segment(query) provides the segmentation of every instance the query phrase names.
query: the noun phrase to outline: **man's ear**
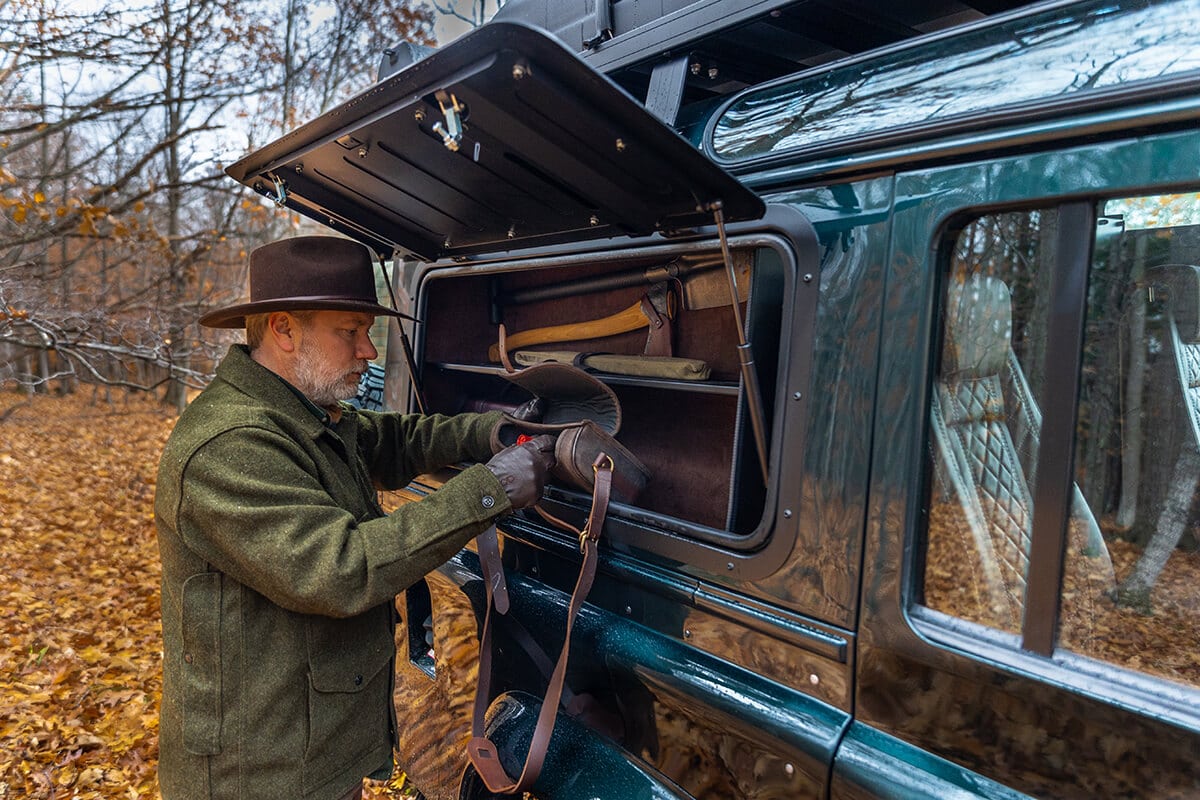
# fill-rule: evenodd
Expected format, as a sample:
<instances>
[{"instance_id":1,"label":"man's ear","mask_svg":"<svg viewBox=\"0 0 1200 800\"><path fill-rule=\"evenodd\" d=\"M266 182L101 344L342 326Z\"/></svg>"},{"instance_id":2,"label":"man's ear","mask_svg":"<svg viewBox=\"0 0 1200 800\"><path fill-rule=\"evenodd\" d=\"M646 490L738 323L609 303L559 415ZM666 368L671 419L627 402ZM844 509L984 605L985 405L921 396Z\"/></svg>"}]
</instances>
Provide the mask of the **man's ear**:
<instances>
[{"instance_id":1,"label":"man's ear","mask_svg":"<svg viewBox=\"0 0 1200 800\"><path fill-rule=\"evenodd\" d=\"M281 351L290 353L295 351L298 344L295 337L297 327L295 319L286 312L273 312L268 316L267 329L269 335Z\"/></svg>"}]
</instances>

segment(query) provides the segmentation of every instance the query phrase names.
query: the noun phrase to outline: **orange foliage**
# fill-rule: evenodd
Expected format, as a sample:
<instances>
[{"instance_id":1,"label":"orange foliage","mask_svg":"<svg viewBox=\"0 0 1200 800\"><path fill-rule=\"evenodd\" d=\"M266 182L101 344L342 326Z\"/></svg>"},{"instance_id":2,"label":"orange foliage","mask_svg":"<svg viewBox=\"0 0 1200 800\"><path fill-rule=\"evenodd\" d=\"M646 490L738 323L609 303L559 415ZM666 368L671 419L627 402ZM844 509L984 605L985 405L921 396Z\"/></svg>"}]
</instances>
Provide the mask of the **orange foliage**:
<instances>
[{"instance_id":1,"label":"orange foliage","mask_svg":"<svg viewBox=\"0 0 1200 800\"><path fill-rule=\"evenodd\" d=\"M123 399L112 405L89 403L87 390L80 397L37 397L27 406L23 395L0 392L0 552L4 557L6 581L0 582L0 642L0 796L89 800L159 798L156 779L158 709L161 693L160 573L153 518L154 483L159 455L175 418L149 399ZM372 800L403 797L404 776L399 772L389 785L369 783L363 796Z\"/></svg>"}]
</instances>

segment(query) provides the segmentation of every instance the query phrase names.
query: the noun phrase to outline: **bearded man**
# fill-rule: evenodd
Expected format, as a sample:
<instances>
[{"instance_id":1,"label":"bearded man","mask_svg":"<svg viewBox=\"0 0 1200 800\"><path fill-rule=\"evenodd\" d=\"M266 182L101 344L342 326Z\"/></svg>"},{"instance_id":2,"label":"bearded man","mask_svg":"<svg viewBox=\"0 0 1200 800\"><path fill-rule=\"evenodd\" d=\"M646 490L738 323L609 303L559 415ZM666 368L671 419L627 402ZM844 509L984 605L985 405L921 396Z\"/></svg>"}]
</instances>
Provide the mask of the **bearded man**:
<instances>
[{"instance_id":1,"label":"bearded man","mask_svg":"<svg viewBox=\"0 0 1200 800\"><path fill-rule=\"evenodd\" d=\"M334 236L292 238L257 248L250 255L250 302L208 313L199 322L210 327L245 327L247 344L231 346L211 382L180 416L160 460L155 509L161 562L164 654L159 776L163 800L283 800L359 798L364 778L390 775L396 724L393 703L395 596L447 560L501 515L536 503L553 462L553 437L544 436L493 454L490 433L507 418L498 413L425 416L361 411L341 402L355 395L360 377L377 353L368 335L376 315L405 316L377 304L370 253L363 245ZM386 514L378 503L377 488L398 489L420 474L465 461L475 462L420 501Z\"/></svg>"}]
</instances>

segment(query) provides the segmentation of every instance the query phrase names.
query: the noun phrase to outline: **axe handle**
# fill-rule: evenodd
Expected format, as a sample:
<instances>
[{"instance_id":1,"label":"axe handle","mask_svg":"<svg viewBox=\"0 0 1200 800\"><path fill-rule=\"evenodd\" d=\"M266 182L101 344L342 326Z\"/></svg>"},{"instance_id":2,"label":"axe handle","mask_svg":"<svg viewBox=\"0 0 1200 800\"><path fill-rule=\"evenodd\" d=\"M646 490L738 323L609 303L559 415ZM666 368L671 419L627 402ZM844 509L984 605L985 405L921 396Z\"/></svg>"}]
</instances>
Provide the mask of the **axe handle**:
<instances>
[{"instance_id":1,"label":"axe handle","mask_svg":"<svg viewBox=\"0 0 1200 800\"><path fill-rule=\"evenodd\" d=\"M650 322L642 310L640 300L627 308L612 315L598 319L532 329L506 335L506 349L512 351L524 346L600 338L636 330L648 326ZM498 343L489 347L488 356L490 361L496 362L500 360Z\"/></svg>"}]
</instances>

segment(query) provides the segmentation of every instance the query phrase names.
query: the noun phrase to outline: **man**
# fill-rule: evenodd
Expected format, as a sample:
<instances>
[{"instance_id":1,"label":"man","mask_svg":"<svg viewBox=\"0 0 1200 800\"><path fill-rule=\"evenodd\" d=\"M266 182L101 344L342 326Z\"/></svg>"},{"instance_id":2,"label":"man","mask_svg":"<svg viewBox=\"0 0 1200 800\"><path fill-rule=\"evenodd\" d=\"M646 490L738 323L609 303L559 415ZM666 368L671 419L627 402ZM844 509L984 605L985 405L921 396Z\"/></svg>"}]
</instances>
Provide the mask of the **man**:
<instances>
[{"instance_id":1,"label":"man","mask_svg":"<svg viewBox=\"0 0 1200 800\"><path fill-rule=\"evenodd\" d=\"M376 314L402 315L377 304L370 255L363 245L335 237L300 237L262 246L250 255L250 302L210 313L199 320L208 327L246 327L247 345L234 345L218 367L215 379L181 415L161 457L155 516L162 566L164 662L159 775L164 800L203 798L262 800L335 800L360 796L363 776L384 777L391 772L395 722L392 704L395 595L451 557L499 516L537 501L553 461L551 436L492 454L489 434L504 418L501 414L407 415L360 411L340 402L354 395L368 361L378 355L367 334ZM477 461L424 499L386 515L377 502L376 487L398 488L416 475L462 461Z\"/></svg>"}]
</instances>

